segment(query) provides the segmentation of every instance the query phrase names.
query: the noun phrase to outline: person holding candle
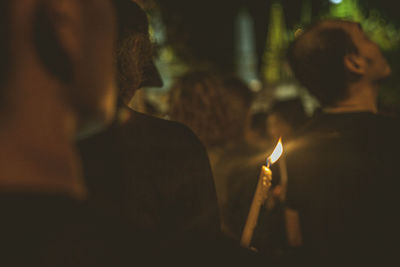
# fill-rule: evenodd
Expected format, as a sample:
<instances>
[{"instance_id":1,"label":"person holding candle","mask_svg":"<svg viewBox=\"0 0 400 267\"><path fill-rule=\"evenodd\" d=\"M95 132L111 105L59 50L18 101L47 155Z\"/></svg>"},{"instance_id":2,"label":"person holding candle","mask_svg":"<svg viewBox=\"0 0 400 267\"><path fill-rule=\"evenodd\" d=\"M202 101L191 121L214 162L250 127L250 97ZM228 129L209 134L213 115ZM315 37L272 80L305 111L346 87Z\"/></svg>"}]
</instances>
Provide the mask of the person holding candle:
<instances>
[{"instance_id":1,"label":"person holding candle","mask_svg":"<svg viewBox=\"0 0 400 267\"><path fill-rule=\"evenodd\" d=\"M206 146L210 158L216 186L222 221L222 231L227 239L239 244L252 201L255 188L261 180L269 183L270 171L267 167L262 169L260 178L260 166L266 163L265 147L248 142L249 132L250 107L252 100L252 94L249 88L239 79L231 75L208 71L194 70L183 75L177 79L171 88L170 95L170 118L188 125L199 137ZM247 243L251 238L255 219L258 209L256 205L252 214L246 237L247 242L242 242L242 246L248 248ZM235 252L231 250L231 254L239 255L244 249ZM219 251L227 251L225 246L220 246ZM230 260L238 262L237 258L229 256ZM258 185L259 190L262 194L262 188ZM245 265L251 265L249 260Z\"/></svg>"},{"instance_id":2,"label":"person holding candle","mask_svg":"<svg viewBox=\"0 0 400 267\"><path fill-rule=\"evenodd\" d=\"M286 171L285 158L285 152L277 163L270 168L273 173L273 176L270 195L265 204L265 209L261 211L259 222L255 231L253 244L260 252L269 251L274 251L278 254L285 250L287 246L286 235L284 220L284 201L286 193L286 176L284 172ZM304 110L303 104L300 97L281 100L275 100L269 110L268 116L266 120L267 129L270 139L275 140L282 139L285 147L296 135L296 132L304 126L308 118Z\"/></svg>"},{"instance_id":3,"label":"person holding candle","mask_svg":"<svg viewBox=\"0 0 400 267\"><path fill-rule=\"evenodd\" d=\"M208 71L191 71L176 79L170 90L170 119L183 123L191 128L197 135L206 147L210 159L215 181L222 222L222 229L225 235L233 239L239 240L245 221L258 175L260 166L265 160L264 150L259 146L252 145L247 142L252 94L249 88L239 79L230 75Z\"/></svg>"},{"instance_id":4,"label":"person holding candle","mask_svg":"<svg viewBox=\"0 0 400 267\"><path fill-rule=\"evenodd\" d=\"M296 136L297 131L303 127L306 123L308 118L305 112L302 101L299 97L295 98L277 101L275 101L270 109L269 114L267 120L267 127L269 136L273 140L278 140L280 137L286 143L290 142L290 140ZM276 172L275 178L272 185L273 189L273 195L283 201L285 197L286 186L286 181L282 181L280 175L282 170ZM283 157L277 168L279 169L286 168L283 165L284 158Z\"/></svg>"},{"instance_id":5,"label":"person holding candle","mask_svg":"<svg viewBox=\"0 0 400 267\"><path fill-rule=\"evenodd\" d=\"M339 20L325 20L311 25L291 44L288 54L289 61L296 78L320 101L321 109L307 125L292 143L294 148L287 153L287 164L288 184L286 198L286 224L288 241L292 248L302 249L303 256L309 264L319 266L329 266L375 264L385 266L392 260L398 247L399 233L398 229L397 210L400 203L398 198L399 172L395 156L400 150L398 120L380 115L377 104L377 99L381 82L391 74L391 69L377 45L371 41L358 23Z\"/></svg>"}]
</instances>

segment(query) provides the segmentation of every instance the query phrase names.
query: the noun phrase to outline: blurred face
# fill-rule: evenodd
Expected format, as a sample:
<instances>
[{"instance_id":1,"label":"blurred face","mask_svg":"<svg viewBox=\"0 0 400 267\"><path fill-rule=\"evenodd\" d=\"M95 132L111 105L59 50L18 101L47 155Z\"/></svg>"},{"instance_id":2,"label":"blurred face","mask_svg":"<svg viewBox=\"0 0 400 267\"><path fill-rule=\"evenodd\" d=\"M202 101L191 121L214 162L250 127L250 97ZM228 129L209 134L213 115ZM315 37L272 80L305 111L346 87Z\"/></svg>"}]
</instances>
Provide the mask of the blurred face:
<instances>
[{"instance_id":1,"label":"blurred face","mask_svg":"<svg viewBox=\"0 0 400 267\"><path fill-rule=\"evenodd\" d=\"M94 131L102 127L113 118L116 104L116 92L114 62L113 55L116 30L115 23L114 11L111 0L87 0L87 6L81 13L84 21L83 42L80 48L81 50L75 63L75 83L71 90L73 94L71 99L78 113L80 120L80 132L84 134Z\"/></svg>"}]
</instances>

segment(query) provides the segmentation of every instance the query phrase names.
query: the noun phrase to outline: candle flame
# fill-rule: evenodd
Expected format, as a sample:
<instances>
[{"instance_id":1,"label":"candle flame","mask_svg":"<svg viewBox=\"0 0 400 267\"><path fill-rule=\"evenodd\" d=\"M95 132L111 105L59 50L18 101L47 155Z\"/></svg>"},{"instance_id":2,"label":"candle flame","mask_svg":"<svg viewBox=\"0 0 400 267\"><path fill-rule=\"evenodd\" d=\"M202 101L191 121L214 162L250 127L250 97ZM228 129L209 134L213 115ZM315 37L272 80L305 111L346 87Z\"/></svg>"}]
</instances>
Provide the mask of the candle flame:
<instances>
[{"instance_id":1,"label":"candle flame","mask_svg":"<svg viewBox=\"0 0 400 267\"><path fill-rule=\"evenodd\" d=\"M280 138L277 145L276 146L272 153L268 159L271 164L275 163L281 156L283 152L283 147L282 143L281 138Z\"/></svg>"}]
</instances>

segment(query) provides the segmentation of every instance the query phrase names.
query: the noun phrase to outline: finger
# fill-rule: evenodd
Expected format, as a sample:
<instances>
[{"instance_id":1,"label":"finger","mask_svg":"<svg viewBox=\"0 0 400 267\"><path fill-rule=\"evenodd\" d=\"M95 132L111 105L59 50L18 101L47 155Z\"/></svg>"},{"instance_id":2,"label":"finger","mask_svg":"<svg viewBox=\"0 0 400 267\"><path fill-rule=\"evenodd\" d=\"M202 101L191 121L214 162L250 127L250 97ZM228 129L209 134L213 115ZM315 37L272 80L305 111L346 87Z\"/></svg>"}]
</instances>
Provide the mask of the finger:
<instances>
[{"instance_id":1,"label":"finger","mask_svg":"<svg viewBox=\"0 0 400 267\"><path fill-rule=\"evenodd\" d=\"M272 173L270 169L264 165L265 166L262 166L260 175L261 177L265 177L266 179L270 181L271 179L272 181Z\"/></svg>"}]
</instances>

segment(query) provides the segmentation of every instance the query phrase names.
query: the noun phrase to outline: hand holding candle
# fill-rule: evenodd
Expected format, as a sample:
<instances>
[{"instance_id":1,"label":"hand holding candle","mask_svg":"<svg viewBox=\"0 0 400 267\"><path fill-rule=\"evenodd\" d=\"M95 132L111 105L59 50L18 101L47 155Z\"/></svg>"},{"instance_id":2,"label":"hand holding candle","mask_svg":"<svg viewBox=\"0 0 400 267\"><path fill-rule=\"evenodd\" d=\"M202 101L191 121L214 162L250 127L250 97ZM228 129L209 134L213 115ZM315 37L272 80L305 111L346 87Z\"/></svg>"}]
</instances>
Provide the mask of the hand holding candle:
<instances>
[{"instance_id":1,"label":"hand holding candle","mask_svg":"<svg viewBox=\"0 0 400 267\"><path fill-rule=\"evenodd\" d=\"M268 191L271 185L272 176L272 172L269 168L271 164L275 163L283 153L283 148L282 143L280 139L272 154L267 160L266 166L262 166L258 181L257 187L255 192L246 223L242 234L241 243L242 247L249 247L251 242L255 227L257 223L261 206L262 206L267 198Z\"/></svg>"}]
</instances>

